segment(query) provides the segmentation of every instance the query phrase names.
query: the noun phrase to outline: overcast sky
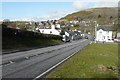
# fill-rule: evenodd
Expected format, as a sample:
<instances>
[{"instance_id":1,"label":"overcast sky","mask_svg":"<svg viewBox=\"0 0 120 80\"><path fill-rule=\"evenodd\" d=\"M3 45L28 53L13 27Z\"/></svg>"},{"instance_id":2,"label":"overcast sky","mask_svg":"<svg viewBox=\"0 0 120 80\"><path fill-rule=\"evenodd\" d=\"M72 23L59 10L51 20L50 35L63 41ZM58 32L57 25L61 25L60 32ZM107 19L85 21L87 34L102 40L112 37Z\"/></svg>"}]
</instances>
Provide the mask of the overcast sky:
<instances>
[{"instance_id":1,"label":"overcast sky","mask_svg":"<svg viewBox=\"0 0 120 80\"><path fill-rule=\"evenodd\" d=\"M42 1L44 0L37 0L39 1L33 0L16 0L18 1L12 0L3 0L2 3L2 19L20 20L31 20L38 21L43 20L58 19L67 15L68 14L78 11L85 9L91 8L102 7L117 7L118 5L118 0L109 0L109 2L104 0L78 0L76 1L74 0L75 1L69 0L70 1L66 0L62 1L64 0L57 1L59 0L49 0L49 2L46 0Z\"/></svg>"}]
</instances>

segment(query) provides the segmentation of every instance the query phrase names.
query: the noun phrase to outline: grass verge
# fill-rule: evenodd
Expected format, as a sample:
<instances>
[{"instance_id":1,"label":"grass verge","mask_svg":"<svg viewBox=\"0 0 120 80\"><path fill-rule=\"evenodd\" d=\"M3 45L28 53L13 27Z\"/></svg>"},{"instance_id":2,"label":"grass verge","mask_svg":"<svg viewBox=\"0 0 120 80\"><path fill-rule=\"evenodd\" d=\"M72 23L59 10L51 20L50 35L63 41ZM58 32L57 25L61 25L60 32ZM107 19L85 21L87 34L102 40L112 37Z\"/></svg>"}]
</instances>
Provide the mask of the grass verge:
<instances>
[{"instance_id":1,"label":"grass verge","mask_svg":"<svg viewBox=\"0 0 120 80\"><path fill-rule=\"evenodd\" d=\"M48 75L47 74L46 78L118 78L118 45L116 44L109 44L95 43L97 44L93 44L89 45L86 47L81 51L67 61L63 64Z\"/></svg>"},{"instance_id":2,"label":"grass verge","mask_svg":"<svg viewBox=\"0 0 120 80\"><path fill-rule=\"evenodd\" d=\"M27 48L34 47L38 46L47 45L59 43L63 42L61 40L57 40L49 39L48 40L42 39L28 38L7 38L9 37L5 38L2 40L2 48L3 50L10 49L16 49Z\"/></svg>"}]
</instances>

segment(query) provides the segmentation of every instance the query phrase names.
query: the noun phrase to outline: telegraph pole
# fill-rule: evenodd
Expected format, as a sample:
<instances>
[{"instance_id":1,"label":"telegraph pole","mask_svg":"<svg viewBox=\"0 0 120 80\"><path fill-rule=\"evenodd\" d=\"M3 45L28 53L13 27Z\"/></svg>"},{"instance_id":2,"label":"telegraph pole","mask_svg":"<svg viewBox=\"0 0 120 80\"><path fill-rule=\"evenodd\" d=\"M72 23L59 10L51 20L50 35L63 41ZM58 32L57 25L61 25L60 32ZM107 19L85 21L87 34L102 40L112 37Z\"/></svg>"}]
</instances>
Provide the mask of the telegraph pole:
<instances>
[{"instance_id":1,"label":"telegraph pole","mask_svg":"<svg viewBox=\"0 0 120 80\"><path fill-rule=\"evenodd\" d=\"M95 21L95 43L96 43L97 31L97 27L98 25Z\"/></svg>"}]
</instances>

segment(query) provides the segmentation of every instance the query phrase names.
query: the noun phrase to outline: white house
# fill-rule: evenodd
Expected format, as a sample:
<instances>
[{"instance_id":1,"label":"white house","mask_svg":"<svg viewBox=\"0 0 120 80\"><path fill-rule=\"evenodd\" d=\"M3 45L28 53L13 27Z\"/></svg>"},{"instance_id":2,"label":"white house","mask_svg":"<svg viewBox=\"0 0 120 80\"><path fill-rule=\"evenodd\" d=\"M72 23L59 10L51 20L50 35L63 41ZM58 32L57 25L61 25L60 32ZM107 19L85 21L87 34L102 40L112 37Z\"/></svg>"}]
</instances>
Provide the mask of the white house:
<instances>
[{"instance_id":1,"label":"white house","mask_svg":"<svg viewBox=\"0 0 120 80\"><path fill-rule=\"evenodd\" d=\"M40 33L47 34L60 35L61 29L60 30L60 25L58 24L56 25L51 25L51 28L45 29L39 29Z\"/></svg>"},{"instance_id":2,"label":"white house","mask_svg":"<svg viewBox=\"0 0 120 80\"><path fill-rule=\"evenodd\" d=\"M113 42L112 39L112 25L98 25L96 31L96 41L101 41L104 42L102 41L109 42Z\"/></svg>"}]
</instances>

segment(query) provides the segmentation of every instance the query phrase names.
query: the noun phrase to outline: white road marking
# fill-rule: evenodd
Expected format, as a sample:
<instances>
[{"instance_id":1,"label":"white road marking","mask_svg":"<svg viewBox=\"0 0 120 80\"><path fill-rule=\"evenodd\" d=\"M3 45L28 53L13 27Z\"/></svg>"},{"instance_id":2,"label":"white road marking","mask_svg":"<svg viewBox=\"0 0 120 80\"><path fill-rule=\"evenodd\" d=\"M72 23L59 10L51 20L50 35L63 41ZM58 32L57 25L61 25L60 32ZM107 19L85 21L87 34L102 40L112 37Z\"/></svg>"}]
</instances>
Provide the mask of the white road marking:
<instances>
[{"instance_id":1,"label":"white road marking","mask_svg":"<svg viewBox=\"0 0 120 80\"><path fill-rule=\"evenodd\" d=\"M34 80L35 80L42 77L44 75L52 70L64 62L68 59L72 57L74 55L80 51L81 50L79 50L75 52L69 56L58 63L47 70L33 79ZM82 42L87 40L81 40L83 41L79 41Z\"/></svg>"},{"instance_id":2,"label":"white road marking","mask_svg":"<svg viewBox=\"0 0 120 80\"><path fill-rule=\"evenodd\" d=\"M75 52L69 56L58 63L50 68L46 71L39 75L35 78L32 80L35 80L41 77L47 73L52 70L56 67L63 63L65 61L70 58L74 55L80 51L81 50L79 50Z\"/></svg>"}]
</instances>

